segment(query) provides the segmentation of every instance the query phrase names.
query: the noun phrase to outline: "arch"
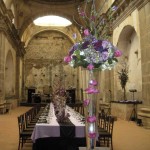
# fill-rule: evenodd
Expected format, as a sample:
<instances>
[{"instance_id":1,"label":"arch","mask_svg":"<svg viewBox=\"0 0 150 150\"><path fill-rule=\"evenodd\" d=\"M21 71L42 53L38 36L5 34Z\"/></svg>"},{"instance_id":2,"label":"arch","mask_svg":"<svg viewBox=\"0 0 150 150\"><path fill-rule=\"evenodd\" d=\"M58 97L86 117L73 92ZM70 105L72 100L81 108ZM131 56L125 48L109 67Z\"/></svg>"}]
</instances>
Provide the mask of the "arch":
<instances>
[{"instance_id":1,"label":"arch","mask_svg":"<svg viewBox=\"0 0 150 150\"><path fill-rule=\"evenodd\" d=\"M128 59L129 55L129 51L127 50L129 45L130 43L131 45L131 36L136 32L134 28L132 26L128 25L124 27L120 33L118 40L117 45L118 48L123 51L123 56L120 58L124 61L126 61Z\"/></svg>"},{"instance_id":2,"label":"arch","mask_svg":"<svg viewBox=\"0 0 150 150\"><path fill-rule=\"evenodd\" d=\"M63 15L61 10L59 10L55 11L57 10L53 11L54 10L46 11L48 10L37 13L32 16L32 18L25 18L24 22L22 26L21 28L20 26L21 31L20 29L20 36L22 36L22 35L28 26L34 22L32 21L38 18L41 17L48 15L54 15L62 17L67 19L73 23L73 20L72 15L66 14L63 13Z\"/></svg>"},{"instance_id":3,"label":"arch","mask_svg":"<svg viewBox=\"0 0 150 150\"><path fill-rule=\"evenodd\" d=\"M131 95L128 91L130 90L128 89L135 89L139 92L136 93L136 98L138 98L138 99L142 97L141 93L142 91L142 80L141 63L141 59L140 42L137 33L134 28L134 27L130 25L126 25L121 31L117 42L117 46L123 53L122 57L120 57L119 62L120 62L117 68L119 72L121 70L122 66L122 64L126 63L128 67L128 75L129 79L126 86L127 96L128 99L132 99ZM121 91L121 87L119 84L118 77L116 77L117 82L114 83L117 83L118 90L120 89ZM117 94L118 96L118 93Z\"/></svg>"},{"instance_id":4,"label":"arch","mask_svg":"<svg viewBox=\"0 0 150 150\"><path fill-rule=\"evenodd\" d=\"M13 56L11 50L9 50L6 57L5 66L5 98L9 98L15 95L15 78L14 73L15 75L15 69L14 71L15 67L14 65Z\"/></svg>"},{"instance_id":5,"label":"arch","mask_svg":"<svg viewBox=\"0 0 150 150\"><path fill-rule=\"evenodd\" d=\"M75 33L76 33L79 41L81 39L81 35L77 27L76 29L76 26L72 25L68 27L63 28L55 27L40 27L36 26L32 23L33 24L30 24L24 32L22 36L21 41L25 43L25 47L27 46L29 42L35 35L41 33L39 32L48 31L57 31L61 33L67 37L72 43L75 43L76 42L72 35Z\"/></svg>"},{"instance_id":6,"label":"arch","mask_svg":"<svg viewBox=\"0 0 150 150\"><path fill-rule=\"evenodd\" d=\"M62 34L68 38L71 42L72 43L74 43L73 39L71 39L69 35L68 35L64 32L62 30L56 29L42 29L40 30L39 30L35 32L33 33L35 34L30 35L30 38L26 41L25 46L27 46L30 41L37 35L43 32L48 31L46 32L53 31L58 32Z\"/></svg>"}]
</instances>

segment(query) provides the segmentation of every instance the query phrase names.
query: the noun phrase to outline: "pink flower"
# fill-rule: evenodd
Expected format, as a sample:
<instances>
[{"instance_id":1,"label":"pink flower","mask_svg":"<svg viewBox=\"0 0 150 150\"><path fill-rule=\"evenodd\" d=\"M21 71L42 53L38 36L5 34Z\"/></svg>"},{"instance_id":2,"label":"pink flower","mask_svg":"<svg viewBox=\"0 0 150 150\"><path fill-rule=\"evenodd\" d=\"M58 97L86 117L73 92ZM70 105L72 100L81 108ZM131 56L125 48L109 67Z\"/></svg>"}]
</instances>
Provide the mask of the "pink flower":
<instances>
[{"instance_id":1,"label":"pink flower","mask_svg":"<svg viewBox=\"0 0 150 150\"><path fill-rule=\"evenodd\" d=\"M71 61L71 57L70 56L66 56L65 58L64 56L64 62L69 63Z\"/></svg>"},{"instance_id":2,"label":"pink flower","mask_svg":"<svg viewBox=\"0 0 150 150\"><path fill-rule=\"evenodd\" d=\"M95 132L91 132L91 134L90 132L88 136L93 139L94 138L96 138L96 133Z\"/></svg>"},{"instance_id":3,"label":"pink flower","mask_svg":"<svg viewBox=\"0 0 150 150\"><path fill-rule=\"evenodd\" d=\"M87 67L88 70L93 70L94 68L93 64L89 64Z\"/></svg>"},{"instance_id":4,"label":"pink flower","mask_svg":"<svg viewBox=\"0 0 150 150\"><path fill-rule=\"evenodd\" d=\"M84 90L88 93L86 94L95 94L100 92L96 89L92 87L88 87L87 89Z\"/></svg>"},{"instance_id":5,"label":"pink flower","mask_svg":"<svg viewBox=\"0 0 150 150\"><path fill-rule=\"evenodd\" d=\"M87 36L91 35L90 34L89 29L85 29L84 31L84 35Z\"/></svg>"},{"instance_id":6,"label":"pink flower","mask_svg":"<svg viewBox=\"0 0 150 150\"><path fill-rule=\"evenodd\" d=\"M122 54L123 53L119 50L116 50L114 54L115 57L120 57Z\"/></svg>"},{"instance_id":7,"label":"pink flower","mask_svg":"<svg viewBox=\"0 0 150 150\"><path fill-rule=\"evenodd\" d=\"M83 103L85 105L83 106L88 106L90 102L90 100L89 99L85 99Z\"/></svg>"},{"instance_id":8,"label":"pink flower","mask_svg":"<svg viewBox=\"0 0 150 150\"><path fill-rule=\"evenodd\" d=\"M96 116L91 116L87 117L87 122L92 123L96 122Z\"/></svg>"},{"instance_id":9,"label":"pink flower","mask_svg":"<svg viewBox=\"0 0 150 150\"><path fill-rule=\"evenodd\" d=\"M79 15L83 17L85 17L85 12L83 11L78 13L80 14Z\"/></svg>"},{"instance_id":10,"label":"pink flower","mask_svg":"<svg viewBox=\"0 0 150 150\"><path fill-rule=\"evenodd\" d=\"M95 86L97 85L97 81L95 80L91 80L90 79L89 84Z\"/></svg>"},{"instance_id":11,"label":"pink flower","mask_svg":"<svg viewBox=\"0 0 150 150\"><path fill-rule=\"evenodd\" d=\"M95 21L96 17L97 16L91 16L91 21Z\"/></svg>"}]
</instances>

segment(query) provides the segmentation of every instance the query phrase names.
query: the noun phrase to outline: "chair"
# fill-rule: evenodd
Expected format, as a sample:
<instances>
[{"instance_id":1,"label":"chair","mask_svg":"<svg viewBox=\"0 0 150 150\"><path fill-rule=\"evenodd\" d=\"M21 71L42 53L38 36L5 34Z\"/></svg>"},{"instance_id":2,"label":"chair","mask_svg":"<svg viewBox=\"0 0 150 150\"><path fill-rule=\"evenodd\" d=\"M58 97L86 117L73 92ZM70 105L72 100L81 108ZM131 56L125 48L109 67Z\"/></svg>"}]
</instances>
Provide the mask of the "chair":
<instances>
[{"instance_id":1,"label":"chair","mask_svg":"<svg viewBox=\"0 0 150 150\"><path fill-rule=\"evenodd\" d=\"M84 109L82 101L81 103L76 103L69 105L71 107L76 111L80 113L82 115L84 115Z\"/></svg>"},{"instance_id":2,"label":"chair","mask_svg":"<svg viewBox=\"0 0 150 150\"><path fill-rule=\"evenodd\" d=\"M105 122L106 118L106 114L102 113L99 113L98 120L98 131L107 131L105 130L105 126L106 120Z\"/></svg>"},{"instance_id":3,"label":"chair","mask_svg":"<svg viewBox=\"0 0 150 150\"><path fill-rule=\"evenodd\" d=\"M5 102L6 108L6 110L9 114L12 108L12 103L7 101Z\"/></svg>"},{"instance_id":4,"label":"chair","mask_svg":"<svg viewBox=\"0 0 150 150\"><path fill-rule=\"evenodd\" d=\"M35 121L32 121L32 110L30 110L25 113L24 114L25 129L30 130L32 130L32 132L34 128L37 121L33 122Z\"/></svg>"},{"instance_id":5,"label":"chair","mask_svg":"<svg viewBox=\"0 0 150 150\"><path fill-rule=\"evenodd\" d=\"M98 131L99 136L98 137L100 145L101 146L103 144L108 147L111 145L111 150L113 150L113 141L112 143L113 130L114 122L115 118L112 116L105 116L104 118L100 118L101 122L100 120L101 124L99 124Z\"/></svg>"},{"instance_id":6,"label":"chair","mask_svg":"<svg viewBox=\"0 0 150 150\"><path fill-rule=\"evenodd\" d=\"M99 111L103 112L108 115L112 114L111 113L111 103L101 102L99 108L100 110Z\"/></svg>"},{"instance_id":7,"label":"chair","mask_svg":"<svg viewBox=\"0 0 150 150\"><path fill-rule=\"evenodd\" d=\"M2 112L2 114L6 113L6 107L5 103L0 103L0 112Z\"/></svg>"},{"instance_id":8,"label":"chair","mask_svg":"<svg viewBox=\"0 0 150 150\"><path fill-rule=\"evenodd\" d=\"M31 143L32 142L31 139L32 131L27 131L25 128L25 124L23 119L23 115L21 115L18 117L18 121L19 133L19 139L18 150L20 150L20 147L22 150L24 143L29 142Z\"/></svg>"}]
</instances>

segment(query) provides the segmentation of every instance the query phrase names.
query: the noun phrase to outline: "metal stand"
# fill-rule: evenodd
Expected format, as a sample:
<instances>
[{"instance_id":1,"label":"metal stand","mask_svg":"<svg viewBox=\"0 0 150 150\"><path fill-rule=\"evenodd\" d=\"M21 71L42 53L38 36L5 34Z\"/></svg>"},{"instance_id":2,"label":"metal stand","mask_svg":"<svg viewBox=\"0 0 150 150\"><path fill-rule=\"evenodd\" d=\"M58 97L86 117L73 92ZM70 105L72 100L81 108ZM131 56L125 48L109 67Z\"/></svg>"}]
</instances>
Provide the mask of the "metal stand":
<instances>
[{"instance_id":1,"label":"metal stand","mask_svg":"<svg viewBox=\"0 0 150 150\"><path fill-rule=\"evenodd\" d=\"M130 118L129 120L134 121L138 120L137 119L137 104L138 103L134 102L134 93L138 91L135 89L131 89L128 91L132 92L133 108L133 109L131 113Z\"/></svg>"},{"instance_id":2,"label":"metal stand","mask_svg":"<svg viewBox=\"0 0 150 150\"><path fill-rule=\"evenodd\" d=\"M133 105L133 109L131 115L130 114L130 119L128 120L135 121L137 120L137 105L136 101Z\"/></svg>"},{"instance_id":3,"label":"metal stand","mask_svg":"<svg viewBox=\"0 0 150 150\"><path fill-rule=\"evenodd\" d=\"M135 89L131 89L128 91L132 92L133 96L132 94L132 100L134 100L134 93L138 91Z\"/></svg>"}]
</instances>

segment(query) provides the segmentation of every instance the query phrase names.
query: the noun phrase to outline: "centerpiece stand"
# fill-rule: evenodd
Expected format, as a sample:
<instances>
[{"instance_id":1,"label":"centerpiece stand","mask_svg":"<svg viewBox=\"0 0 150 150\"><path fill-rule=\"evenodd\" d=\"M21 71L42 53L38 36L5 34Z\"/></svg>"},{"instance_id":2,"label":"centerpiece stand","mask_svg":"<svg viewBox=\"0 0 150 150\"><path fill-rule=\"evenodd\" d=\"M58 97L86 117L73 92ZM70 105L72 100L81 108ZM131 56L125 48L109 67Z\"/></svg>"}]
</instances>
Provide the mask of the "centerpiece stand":
<instances>
[{"instance_id":1,"label":"centerpiece stand","mask_svg":"<svg viewBox=\"0 0 150 150\"><path fill-rule=\"evenodd\" d=\"M82 40L74 44L69 51L68 55L64 58L64 61L68 64L70 64L70 66L75 68L80 66L89 70L89 77L88 86L84 91L88 94L88 98L84 100L84 105L86 108L86 124L87 150L95 150L96 142L97 136L98 138L97 128L97 124L96 107L97 109L96 94L100 92L99 91L96 87L97 86L97 82L94 78L93 73L94 70L106 70L106 69L110 70L116 65L117 61L117 57L121 56L121 51L116 48L112 43L107 40L108 36L108 32L104 33L104 28L107 27L108 30L109 24L107 18L108 16L103 15L101 16L99 15L102 8L99 9L101 10L96 11L95 0L86 0L85 2L85 6L83 7L78 7L79 18L83 19L84 25L82 24L77 23L81 28L81 35L84 35L83 36ZM110 12L116 10L116 9L115 5L110 11ZM75 33L74 35L74 39L78 38L77 37ZM103 31L103 36L105 38L102 38L101 34ZM105 0L104 3L107 2L107 0ZM106 22L104 21L107 21L107 26L106 26ZM109 32L110 30L111 32L111 26L110 28ZM88 8L87 10L85 9ZM99 31L101 30L102 32Z\"/></svg>"}]
</instances>

